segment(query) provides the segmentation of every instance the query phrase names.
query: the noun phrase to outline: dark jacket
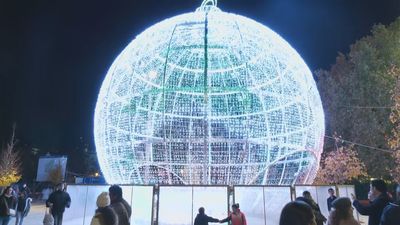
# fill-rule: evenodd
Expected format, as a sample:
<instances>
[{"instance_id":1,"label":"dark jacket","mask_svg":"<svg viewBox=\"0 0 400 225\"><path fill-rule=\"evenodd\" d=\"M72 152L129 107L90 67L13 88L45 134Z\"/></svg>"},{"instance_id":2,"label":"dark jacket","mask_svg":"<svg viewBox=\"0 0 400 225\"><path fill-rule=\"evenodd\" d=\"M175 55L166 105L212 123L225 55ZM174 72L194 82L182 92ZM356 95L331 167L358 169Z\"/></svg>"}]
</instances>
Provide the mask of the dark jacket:
<instances>
[{"instance_id":1,"label":"dark jacket","mask_svg":"<svg viewBox=\"0 0 400 225\"><path fill-rule=\"evenodd\" d=\"M15 209L16 204L16 200L14 196L10 196L8 197L3 194L3 195L0 196L0 216L10 216L10 209Z\"/></svg>"},{"instance_id":2,"label":"dark jacket","mask_svg":"<svg viewBox=\"0 0 400 225\"><path fill-rule=\"evenodd\" d=\"M66 207L69 208L71 203L71 199L68 193L60 190L57 190L50 194L49 198L46 202L46 206L49 207L50 207L49 203L52 203L53 205L51 209L51 212L54 213L62 213L64 212Z\"/></svg>"},{"instance_id":3,"label":"dark jacket","mask_svg":"<svg viewBox=\"0 0 400 225\"><path fill-rule=\"evenodd\" d=\"M25 210L27 203L26 199L27 200L28 198L23 195L21 195L18 197L17 204L17 211L22 212Z\"/></svg>"},{"instance_id":4,"label":"dark jacket","mask_svg":"<svg viewBox=\"0 0 400 225\"><path fill-rule=\"evenodd\" d=\"M303 197L297 197L296 200L298 201L302 201L309 205L312 209L313 213L314 214L317 225L323 225L327 220L327 219L322 213L318 204L313 200Z\"/></svg>"},{"instance_id":5,"label":"dark jacket","mask_svg":"<svg viewBox=\"0 0 400 225\"><path fill-rule=\"evenodd\" d=\"M315 218L317 225L323 225L327 220L327 219L322 213L318 204L314 202L313 201L311 205L310 205L312 209L315 216Z\"/></svg>"},{"instance_id":6,"label":"dark jacket","mask_svg":"<svg viewBox=\"0 0 400 225\"><path fill-rule=\"evenodd\" d=\"M380 221L380 225L399 225L400 223L400 208L399 204L393 204L391 203L385 207L382 213L381 219Z\"/></svg>"},{"instance_id":7,"label":"dark jacket","mask_svg":"<svg viewBox=\"0 0 400 225\"><path fill-rule=\"evenodd\" d=\"M195 217L194 225L208 225L208 222L219 222L219 220L208 216L205 214L197 214L196 219Z\"/></svg>"},{"instance_id":8,"label":"dark jacket","mask_svg":"<svg viewBox=\"0 0 400 225\"><path fill-rule=\"evenodd\" d=\"M132 213L130 205L123 199L121 198L122 199L118 200L110 205L110 206L113 210L116 216L117 224L118 225L130 225L130 221L131 213Z\"/></svg>"},{"instance_id":9,"label":"dark jacket","mask_svg":"<svg viewBox=\"0 0 400 225\"><path fill-rule=\"evenodd\" d=\"M332 202L338 197L335 196L331 196L327 198L327 201L328 211L331 211L332 206Z\"/></svg>"},{"instance_id":10,"label":"dark jacket","mask_svg":"<svg viewBox=\"0 0 400 225\"><path fill-rule=\"evenodd\" d=\"M28 197L23 197L25 196L21 195L18 197L17 204L17 210L18 212L22 212L22 216L25 217L26 217L29 212L31 207L31 203L32 199Z\"/></svg>"},{"instance_id":11,"label":"dark jacket","mask_svg":"<svg viewBox=\"0 0 400 225\"><path fill-rule=\"evenodd\" d=\"M374 201L370 202L371 203L367 205L363 205L357 200L353 200L353 205L357 210L360 214L369 216L369 220L368 224L371 225L379 225L379 224L383 209L389 204L389 198L387 194L381 194L381 195L377 197Z\"/></svg>"},{"instance_id":12,"label":"dark jacket","mask_svg":"<svg viewBox=\"0 0 400 225\"><path fill-rule=\"evenodd\" d=\"M116 225L116 216L113 210L108 206L104 207L102 207L97 209L94 217L91 223L91 225ZM95 220L97 221L94 221Z\"/></svg>"}]
</instances>

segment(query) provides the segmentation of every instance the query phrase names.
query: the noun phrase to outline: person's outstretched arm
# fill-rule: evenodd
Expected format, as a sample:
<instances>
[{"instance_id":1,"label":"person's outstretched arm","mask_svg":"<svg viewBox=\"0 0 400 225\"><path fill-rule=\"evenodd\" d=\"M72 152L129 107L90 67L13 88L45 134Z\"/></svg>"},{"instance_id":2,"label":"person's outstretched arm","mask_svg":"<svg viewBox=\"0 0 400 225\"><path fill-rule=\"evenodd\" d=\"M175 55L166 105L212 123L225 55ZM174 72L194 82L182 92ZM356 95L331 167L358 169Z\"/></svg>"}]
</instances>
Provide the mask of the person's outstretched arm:
<instances>
[{"instance_id":1,"label":"person's outstretched arm","mask_svg":"<svg viewBox=\"0 0 400 225\"><path fill-rule=\"evenodd\" d=\"M210 222L218 222L221 220L208 216L207 217L207 221Z\"/></svg>"},{"instance_id":2,"label":"person's outstretched arm","mask_svg":"<svg viewBox=\"0 0 400 225\"><path fill-rule=\"evenodd\" d=\"M224 219L219 221L220 223L224 223L230 221L231 219L231 215L229 216L228 217Z\"/></svg>"},{"instance_id":3,"label":"person's outstretched arm","mask_svg":"<svg viewBox=\"0 0 400 225\"><path fill-rule=\"evenodd\" d=\"M361 204L358 200L354 200L353 203L353 205L357 210L360 214L365 215L370 215L377 211L379 208L383 208L384 206L384 202L382 201L374 201L369 204L365 206Z\"/></svg>"}]
</instances>

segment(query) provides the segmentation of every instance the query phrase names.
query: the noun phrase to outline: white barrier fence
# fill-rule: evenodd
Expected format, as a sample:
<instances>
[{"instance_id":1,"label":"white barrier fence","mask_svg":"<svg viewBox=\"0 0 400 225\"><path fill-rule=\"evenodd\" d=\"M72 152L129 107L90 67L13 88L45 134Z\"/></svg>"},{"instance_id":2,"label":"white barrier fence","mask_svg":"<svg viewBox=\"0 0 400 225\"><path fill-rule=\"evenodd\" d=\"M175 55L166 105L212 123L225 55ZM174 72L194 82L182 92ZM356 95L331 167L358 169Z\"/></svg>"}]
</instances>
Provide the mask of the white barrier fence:
<instances>
[{"instance_id":1,"label":"white barrier fence","mask_svg":"<svg viewBox=\"0 0 400 225\"><path fill-rule=\"evenodd\" d=\"M329 187L335 189L337 196L344 197L350 197L351 193L355 193L353 185L340 185L336 186L296 186L292 188L288 186L193 186L121 186L123 191L123 197L132 207L131 225L192 225L199 207L204 207L206 210L206 214L215 218L222 219L227 217L230 205L235 202L240 204L241 210L245 213L248 224L259 225L278 225L280 213L285 204L293 200L305 190L309 191L314 199L319 205L323 214L328 218L327 200ZM72 202L71 207L65 211L63 225L89 225L96 209L96 201L97 197L101 192L108 191L109 185L69 185L68 189ZM354 210L355 218L359 220L363 224L367 224L367 217L361 216Z\"/></svg>"}]
</instances>

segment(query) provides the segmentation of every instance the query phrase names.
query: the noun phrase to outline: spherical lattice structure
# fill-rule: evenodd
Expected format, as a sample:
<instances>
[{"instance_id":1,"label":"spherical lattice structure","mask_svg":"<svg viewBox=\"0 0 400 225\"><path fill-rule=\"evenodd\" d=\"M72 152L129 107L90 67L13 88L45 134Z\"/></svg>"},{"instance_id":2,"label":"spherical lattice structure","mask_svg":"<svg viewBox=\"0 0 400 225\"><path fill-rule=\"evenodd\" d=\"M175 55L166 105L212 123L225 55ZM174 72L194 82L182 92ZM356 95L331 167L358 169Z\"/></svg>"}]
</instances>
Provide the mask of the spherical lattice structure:
<instances>
[{"instance_id":1,"label":"spherical lattice structure","mask_svg":"<svg viewBox=\"0 0 400 225\"><path fill-rule=\"evenodd\" d=\"M98 157L103 174L109 183L144 184L162 183L175 184L277 184L309 183L314 179L322 150L324 131L324 118L320 97L310 71L300 56L284 39L268 28L250 19L221 11L216 5L204 4L194 12L180 15L163 21L147 29L133 40L115 60L107 74L100 91L95 111L94 133Z\"/></svg>"}]
</instances>

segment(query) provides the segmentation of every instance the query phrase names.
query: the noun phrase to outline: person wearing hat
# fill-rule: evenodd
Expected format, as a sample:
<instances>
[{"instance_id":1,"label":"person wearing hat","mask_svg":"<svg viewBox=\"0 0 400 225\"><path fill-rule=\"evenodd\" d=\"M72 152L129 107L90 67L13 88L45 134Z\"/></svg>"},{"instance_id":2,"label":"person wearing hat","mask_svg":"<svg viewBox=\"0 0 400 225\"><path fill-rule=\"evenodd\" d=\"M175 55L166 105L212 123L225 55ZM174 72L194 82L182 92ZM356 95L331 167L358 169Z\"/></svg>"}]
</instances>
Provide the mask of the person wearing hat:
<instances>
[{"instance_id":1,"label":"person wearing hat","mask_svg":"<svg viewBox=\"0 0 400 225\"><path fill-rule=\"evenodd\" d=\"M237 203L232 205L232 213L226 218L220 221L220 223L229 222L230 220L232 225L247 225L247 223L246 219L245 214L241 212L239 208L239 204Z\"/></svg>"},{"instance_id":2,"label":"person wearing hat","mask_svg":"<svg viewBox=\"0 0 400 225\"><path fill-rule=\"evenodd\" d=\"M335 199L332 203L332 207L328 220L328 225L359 225L361 224L357 222L353 216L353 211L352 204L350 199L346 197L342 197Z\"/></svg>"},{"instance_id":3,"label":"person wearing hat","mask_svg":"<svg viewBox=\"0 0 400 225\"><path fill-rule=\"evenodd\" d=\"M49 207L52 215L54 219L54 225L62 225L63 214L65 210L65 208L69 208L71 203L71 199L68 193L64 191L63 183L60 183L56 185L56 190L52 193L50 195L46 202L46 207Z\"/></svg>"},{"instance_id":4,"label":"person wearing hat","mask_svg":"<svg viewBox=\"0 0 400 225\"><path fill-rule=\"evenodd\" d=\"M116 223L116 219L115 214L111 208L109 207L110 203L110 199L109 194L108 192L102 192L98 197L96 202L97 208L93 217L90 225L115 225Z\"/></svg>"}]
</instances>

